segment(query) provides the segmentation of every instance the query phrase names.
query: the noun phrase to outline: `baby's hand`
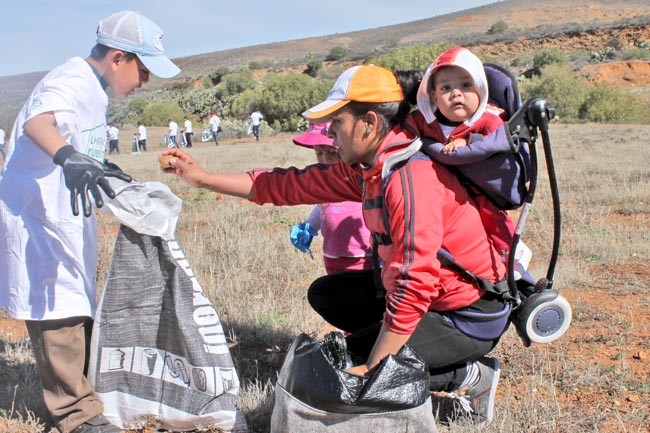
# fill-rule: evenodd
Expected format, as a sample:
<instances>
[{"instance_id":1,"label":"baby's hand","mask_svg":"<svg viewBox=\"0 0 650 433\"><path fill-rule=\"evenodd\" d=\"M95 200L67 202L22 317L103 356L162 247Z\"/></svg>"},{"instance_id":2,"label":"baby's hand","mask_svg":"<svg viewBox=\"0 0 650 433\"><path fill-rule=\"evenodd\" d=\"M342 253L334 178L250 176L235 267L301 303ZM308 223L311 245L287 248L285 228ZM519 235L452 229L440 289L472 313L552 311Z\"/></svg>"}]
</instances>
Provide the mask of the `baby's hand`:
<instances>
[{"instance_id":1,"label":"baby's hand","mask_svg":"<svg viewBox=\"0 0 650 433\"><path fill-rule=\"evenodd\" d=\"M445 154L449 154L453 152L457 149L461 147L467 146L467 140L463 138L457 138L446 144L443 148L443 153Z\"/></svg>"}]
</instances>

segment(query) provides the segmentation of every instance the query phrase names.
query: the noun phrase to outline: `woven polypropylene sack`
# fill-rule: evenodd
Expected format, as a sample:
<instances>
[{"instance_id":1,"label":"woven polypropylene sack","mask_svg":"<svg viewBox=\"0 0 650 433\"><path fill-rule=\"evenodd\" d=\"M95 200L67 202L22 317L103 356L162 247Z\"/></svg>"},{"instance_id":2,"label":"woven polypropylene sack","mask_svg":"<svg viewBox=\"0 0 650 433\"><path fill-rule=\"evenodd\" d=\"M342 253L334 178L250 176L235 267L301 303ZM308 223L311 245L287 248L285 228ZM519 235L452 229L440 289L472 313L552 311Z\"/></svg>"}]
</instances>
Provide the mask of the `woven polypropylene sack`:
<instances>
[{"instance_id":1,"label":"woven polypropylene sack","mask_svg":"<svg viewBox=\"0 0 650 433\"><path fill-rule=\"evenodd\" d=\"M122 225L117 238L106 284L95 320L92 339L89 378L104 406L104 414L112 423L123 428L138 428L153 418L160 429L176 431L187 431L213 426L229 432L246 432L246 420L236 406L239 381L217 312L201 288L178 241L140 234Z\"/></svg>"}]
</instances>

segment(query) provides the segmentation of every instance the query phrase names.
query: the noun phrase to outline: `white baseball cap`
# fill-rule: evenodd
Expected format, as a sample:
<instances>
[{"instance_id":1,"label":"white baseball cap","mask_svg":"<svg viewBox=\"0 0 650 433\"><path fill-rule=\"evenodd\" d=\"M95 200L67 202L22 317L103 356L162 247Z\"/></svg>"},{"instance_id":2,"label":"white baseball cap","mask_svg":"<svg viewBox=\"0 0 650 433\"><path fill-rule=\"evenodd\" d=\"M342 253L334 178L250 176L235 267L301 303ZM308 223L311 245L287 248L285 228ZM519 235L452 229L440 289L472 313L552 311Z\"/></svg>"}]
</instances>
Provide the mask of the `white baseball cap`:
<instances>
[{"instance_id":1,"label":"white baseball cap","mask_svg":"<svg viewBox=\"0 0 650 433\"><path fill-rule=\"evenodd\" d=\"M163 32L161 28L153 22L136 11L127 10L116 13L100 21L97 30L97 43L113 48L136 54L142 63L155 75L162 78L170 78L178 74L180 70L164 53L162 42Z\"/></svg>"}]
</instances>

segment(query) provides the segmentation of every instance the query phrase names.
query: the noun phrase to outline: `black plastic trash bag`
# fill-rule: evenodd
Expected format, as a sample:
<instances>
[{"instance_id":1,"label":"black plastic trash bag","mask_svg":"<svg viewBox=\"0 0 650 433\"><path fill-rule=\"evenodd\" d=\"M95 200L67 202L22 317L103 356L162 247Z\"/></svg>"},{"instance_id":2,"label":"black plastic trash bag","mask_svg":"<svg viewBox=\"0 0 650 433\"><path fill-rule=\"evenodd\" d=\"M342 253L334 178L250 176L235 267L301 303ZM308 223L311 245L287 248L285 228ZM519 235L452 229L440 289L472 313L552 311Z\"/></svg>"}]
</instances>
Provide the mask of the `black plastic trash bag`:
<instances>
[{"instance_id":1,"label":"black plastic trash bag","mask_svg":"<svg viewBox=\"0 0 650 433\"><path fill-rule=\"evenodd\" d=\"M275 391L275 403L271 423L271 433L290 432L337 432L374 433L386 431L395 432L437 432L430 399L428 370L425 364L409 346L405 346L396 356L391 355L385 358L370 377L356 376L345 372L339 359L345 356L345 347L339 347L344 355L334 353L330 344L317 341L302 333L293 341L279 375Z\"/></svg>"}]
</instances>

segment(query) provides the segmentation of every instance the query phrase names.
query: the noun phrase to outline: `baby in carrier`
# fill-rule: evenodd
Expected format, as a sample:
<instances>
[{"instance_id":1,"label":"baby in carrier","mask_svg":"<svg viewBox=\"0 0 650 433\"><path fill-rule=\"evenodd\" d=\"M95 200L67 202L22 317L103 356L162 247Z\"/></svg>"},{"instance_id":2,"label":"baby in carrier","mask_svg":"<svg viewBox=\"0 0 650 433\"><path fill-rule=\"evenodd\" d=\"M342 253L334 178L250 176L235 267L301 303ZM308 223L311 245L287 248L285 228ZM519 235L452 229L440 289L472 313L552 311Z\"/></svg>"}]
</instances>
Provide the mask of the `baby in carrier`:
<instances>
[{"instance_id":1,"label":"baby in carrier","mask_svg":"<svg viewBox=\"0 0 650 433\"><path fill-rule=\"evenodd\" d=\"M503 109L488 102L489 95L488 82L483 64L479 58L464 47L455 47L442 53L427 70L420 84L417 95L417 104L419 111L415 111L409 121L418 131L423 139L422 151L430 157L444 164L454 166L459 172L470 180L469 187L478 206L483 224L488 232L491 241L506 261L515 228L514 221L503 208L482 191L472 185L473 173L477 173L477 166L480 170L480 176L489 176L487 167L481 167L483 162L493 150L494 146L483 146L482 140L503 126L506 114ZM518 250L519 262L525 268L530 258L530 250L520 242ZM505 133L500 139L504 141L496 146L502 149L510 149Z\"/></svg>"}]
</instances>

